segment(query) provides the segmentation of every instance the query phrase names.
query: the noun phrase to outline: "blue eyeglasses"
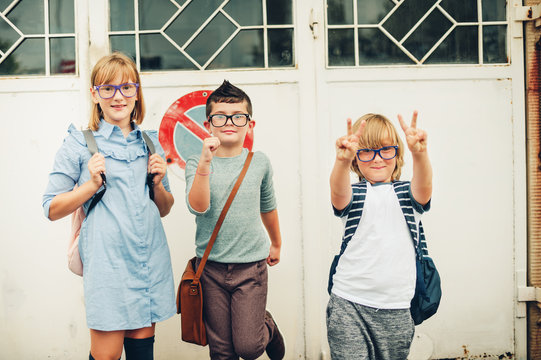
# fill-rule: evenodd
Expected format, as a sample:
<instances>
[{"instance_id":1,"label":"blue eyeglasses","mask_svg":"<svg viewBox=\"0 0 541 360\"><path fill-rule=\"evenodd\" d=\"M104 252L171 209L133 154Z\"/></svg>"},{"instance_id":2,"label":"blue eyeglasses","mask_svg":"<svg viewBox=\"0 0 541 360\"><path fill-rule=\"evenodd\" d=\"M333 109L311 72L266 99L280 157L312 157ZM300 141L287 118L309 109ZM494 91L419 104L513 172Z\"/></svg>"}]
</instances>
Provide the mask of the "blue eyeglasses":
<instances>
[{"instance_id":1,"label":"blue eyeglasses","mask_svg":"<svg viewBox=\"0 0 541 360\"><path fill-rule=\"evenodd\" d=\"M99 96L103 99L107 99L111 98L115 95L117 90L125 97L132 97L136 95L139 85L138 83L122 83L124 84L116 85L106 84L102 85L94 86L94 89L98 91Z\"/></svg>"},{"instance_id":2,"label":"blue eyeglasses","mask_svg":"<svg viewBox=\"0 0 541 360\"><path fill-rule=\"evenodd\" d=\"M382 159L387 160L393 159L397 154L398 146L386 146L379 149L370 149L366 148L357 150L356 154L359 161L364 162L369 162L375 159L376 155L379 155Z\"/></svg>"}]
</instances>

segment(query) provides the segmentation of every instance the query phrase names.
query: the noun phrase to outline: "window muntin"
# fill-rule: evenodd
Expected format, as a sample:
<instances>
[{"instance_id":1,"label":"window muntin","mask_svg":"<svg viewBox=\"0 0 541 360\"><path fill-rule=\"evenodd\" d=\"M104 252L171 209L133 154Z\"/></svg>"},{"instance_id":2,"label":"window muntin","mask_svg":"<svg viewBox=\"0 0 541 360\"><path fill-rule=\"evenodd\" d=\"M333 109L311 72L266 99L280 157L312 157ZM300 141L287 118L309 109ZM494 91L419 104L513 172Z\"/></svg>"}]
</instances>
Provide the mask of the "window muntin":
<instances>
[{"instance_id":1,"label":"window muntin","mask_svg":"<svg viewBox=\"0 0 541 360\"><path fill-rule=\"evenodd\" d=\"M506 0L327 0L326 22L327 40L327 67L357 67L379 65L471 64L505 64L509 63L508 56L506 9Z\"/></svg>"},{"instance_id":2,"label":"window muntin","mask_svg":"<svg viewBox=\"0 0 541 360\"><path fill-rule=\"evenodd\" d=\"M0 76L21 75L55 75L76 74L76 60L75 9L73 0L0 0Z\"/></svg>"},{"instance_id":3,"label":"window muntin","mask_svg":"<svg viewBox=\"0 0 541 360\"><path fill-rule=\"evenodd\" d=\"M109 0L110 20L109 36L111 49L121 51L133 57L141 71L178 70L196 70L242 68L286 68L295 66L294 45L293 5L291 0L189 0L185 1L173 0Z\"/></svg>"}]
</instances>

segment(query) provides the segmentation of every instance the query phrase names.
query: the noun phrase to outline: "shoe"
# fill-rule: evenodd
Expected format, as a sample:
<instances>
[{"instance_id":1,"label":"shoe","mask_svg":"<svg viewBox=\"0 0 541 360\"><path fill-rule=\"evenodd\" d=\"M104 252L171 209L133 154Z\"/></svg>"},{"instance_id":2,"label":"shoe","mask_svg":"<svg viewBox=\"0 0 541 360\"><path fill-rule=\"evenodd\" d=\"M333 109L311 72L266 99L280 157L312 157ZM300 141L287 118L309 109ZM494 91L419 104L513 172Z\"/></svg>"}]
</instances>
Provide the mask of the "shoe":
<instances>
[{"instance_id":1,"label":"shoe","mask_svg":"<svg viewBox=\"0 0 541 360\"><path fill-rule=\"evenodd\" d=\"M278 328L278 327L272 316L270 312L266 311L265 319L270 319L274 324L275 330L272 338L268 344L266 348L266 352L268 356L271 360L280 360L284 358L285 354L285 344L284 339Z\"/></svg>"}]
</instances>

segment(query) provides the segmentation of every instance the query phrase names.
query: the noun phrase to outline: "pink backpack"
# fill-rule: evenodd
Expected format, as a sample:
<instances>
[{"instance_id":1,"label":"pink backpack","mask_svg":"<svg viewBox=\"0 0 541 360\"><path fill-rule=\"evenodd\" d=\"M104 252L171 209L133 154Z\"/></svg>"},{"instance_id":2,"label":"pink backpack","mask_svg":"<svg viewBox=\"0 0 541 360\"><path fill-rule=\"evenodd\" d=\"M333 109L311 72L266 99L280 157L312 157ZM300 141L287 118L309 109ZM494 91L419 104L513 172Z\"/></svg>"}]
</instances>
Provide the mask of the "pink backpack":
<instances>
[{"instance_id":1,"label":"pink backpack","mask_svg":"<svg viewBox=\"0 0 541 360\"><path fill-rule=\"evenodd\" d=\"M72 213L71 220L71 232L69 240L68 249L68 267L73 273L77 275L82 276L83 272L83 265L80 256L78 246L78 242L81 225L85 217L85 214L81 206L77 210Z\"/></svg>"}]
</instances>

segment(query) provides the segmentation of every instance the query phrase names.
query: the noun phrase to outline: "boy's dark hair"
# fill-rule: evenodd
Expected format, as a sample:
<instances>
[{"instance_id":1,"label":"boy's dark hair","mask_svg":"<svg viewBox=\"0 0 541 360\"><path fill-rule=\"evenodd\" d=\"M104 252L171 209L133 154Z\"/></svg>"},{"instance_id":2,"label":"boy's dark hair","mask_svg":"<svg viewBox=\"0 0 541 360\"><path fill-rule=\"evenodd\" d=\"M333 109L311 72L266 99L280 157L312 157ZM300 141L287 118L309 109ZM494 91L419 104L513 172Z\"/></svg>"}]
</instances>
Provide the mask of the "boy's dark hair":
<instances>
[{"instance_id":1,"label":"boy's dark hair","mask_svg":"<svg viewBox=\"0 0 541 360\"><path fill-rule=\"evenodd\" d=\"M222 84L207 98L206 105L206 114L207 118L210 114L212 109L212 103L240 103L246 100L246 107L249 115L252 116L252 106L251 101L249 97L244 91L237 87L233 85L228 81L224 80Z\"/></svg>"}]
</instances>

